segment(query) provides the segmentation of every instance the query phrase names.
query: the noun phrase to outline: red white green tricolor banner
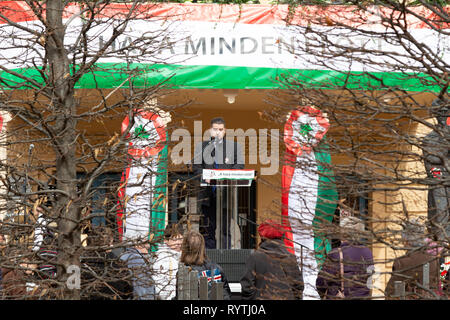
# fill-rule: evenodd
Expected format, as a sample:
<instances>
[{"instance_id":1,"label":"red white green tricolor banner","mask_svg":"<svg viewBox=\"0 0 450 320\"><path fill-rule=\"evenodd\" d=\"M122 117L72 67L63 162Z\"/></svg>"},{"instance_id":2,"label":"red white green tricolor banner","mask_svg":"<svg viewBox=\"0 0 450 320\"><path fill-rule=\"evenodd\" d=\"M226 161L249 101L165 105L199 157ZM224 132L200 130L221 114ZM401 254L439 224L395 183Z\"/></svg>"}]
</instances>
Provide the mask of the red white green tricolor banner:
<instances>
[{"instance_id":1,"label":"red white green tricolor banner","mask_svg":"<svg viewBox=\"0 0 450 320\"><path fill-rule=\"evenodd\" d=\"M120 85L127 86L127 73L120 70L125 66L138 72L133 81L135 86L146 86L156 84L170 77L169 84L177 88L208 88L267 89L284 87L277 79L284 76L297 78L306 85L330 87L344 85L356 89L378 89L381 84L411 91L439 91L439 86L421 81L427 75L414 72L405 74L395 73L393 66L399 63L386 56L377 54L378 50L397 53L401 63L412 67L417 66L417 62L407 58L410 54L401 46L336 27L336 23L347 23L358 28L376 31L390 31L381 25L381 16L389 16L392 12L388 9L372 8L372 14L361 13L350 6L297 6L290 16L288 5L228 5L210 4L144 3L135 7L138 14L129 21L124 32L91 71L77 83L77 88L113 88ZM31 76L39 83L39 75L31 63L39 64L39 56L43 49L36 34L30 34L27 30L41 31L43 26L25 2L3 1L0 8L0 36L2 40L2 49L0 53L0 65ZM104 7L98 20L106 23L96 25L86 33L91 54L97 52L113 33L114 28L119 28L131 6L125 3L117 3ZM320 43L314 31L325 32L333 44L365 49L364 55L370 56L377 64L361 64L355 59L330 58L307 52L306 47ZM412 14L405 19L409 31L419 44L424 44L444 60L449 60L449 40ZM79 33L86 20L81 6L77 4L67 5L64 22L67 34L64 45L68 48L79 43ZM413 8L415 14L433 19L437 15L424 7ZM141 45L125 54L116 50L138 43L136 39L146 39L145 45ZM34 44L34 49L18 48L27 41ZM3 72L0 76L5 79L18 80L14 75L8 75ZM324 46L321 50L328 52L335 50L335 46ZM449 25L440 25L439 28L448 29ZM369 72L371 76L364 76L364 72ZM414 51L413 44L408 50Z\"/></svg>"},{"instance_id":2,"label":"red white green tricolor banner","mask_svg":"<svg viewBox=\"0 0 450 320\"><path fill-rule=\"evenodd\" d=\"M136 110L132 123L128 116L122 121L122 134L128 130L129 144L128 148L129 164L124 170L121 181L121 188L119 192L119 210L117 220L121 238L130 241L139 239L143 240L151 235L156 236L162 234L165 226L166 181L167 173L167 163L166 126L160 116L150 111Z\"/></svg>"},{"instance_id":3,"label":"red white green tricolor banner","mask_svg":"<svg viewBox=\"0 0 450 320\"><path fill-rule=\"evenodd\" d=\"M325 135L329 128L329 123L320 110L309 106L302 106L292 111L285 125L284 132L284 139L286 146L286 154L285 163L282 170L282 213L285 225L289 231L286 234L285 244L296 257L303 270L303 280L305 285L302 297L307 300L312 299L320 299L316 287L316 281L319 270L326 256L327 252L331 250L331 243L324 233L323 228L327 223L331 223L334 215L338 198L333 172L330 168L331 158L325 140Z\"/></svg>"}]
</instances>

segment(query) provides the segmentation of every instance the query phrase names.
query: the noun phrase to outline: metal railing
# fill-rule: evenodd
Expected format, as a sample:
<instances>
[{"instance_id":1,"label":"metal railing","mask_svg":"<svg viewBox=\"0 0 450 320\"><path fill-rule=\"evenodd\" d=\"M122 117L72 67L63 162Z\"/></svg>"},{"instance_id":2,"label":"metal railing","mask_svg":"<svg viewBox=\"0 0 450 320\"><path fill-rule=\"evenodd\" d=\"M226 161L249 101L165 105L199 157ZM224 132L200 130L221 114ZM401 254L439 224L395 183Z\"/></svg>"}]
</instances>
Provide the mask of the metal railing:
<instances>
[{"instance_id":1,"label":"metal railing","mask_svg":"<svg viewBox=\"0 0 450 320\"><path fill-rule=\"evenodd\" d=\"M190 271L189 272L190 268L183 265L179 267L178 271L177 280L178 285L177 288L177 292L178 300L223 300L223 282L216 282L212 281L212 286L210 292L208 292L208 277L198 277L198 271Z\"/></svg>"},{"instance_id":2,"label":"metal railing","mask_svg":"<svg viewBox=\"0 0 450 320\"><path fill-rule=\"evenodd\" d=\"M406 300L405 282L403 281L395 281L394 284L394 298L398 298L402 300ZM430 267L429 263L427 263L423 265L423 271L422 286L421 284L422 289L426 290L430 290Z\"/></svg>"}]
</instances>

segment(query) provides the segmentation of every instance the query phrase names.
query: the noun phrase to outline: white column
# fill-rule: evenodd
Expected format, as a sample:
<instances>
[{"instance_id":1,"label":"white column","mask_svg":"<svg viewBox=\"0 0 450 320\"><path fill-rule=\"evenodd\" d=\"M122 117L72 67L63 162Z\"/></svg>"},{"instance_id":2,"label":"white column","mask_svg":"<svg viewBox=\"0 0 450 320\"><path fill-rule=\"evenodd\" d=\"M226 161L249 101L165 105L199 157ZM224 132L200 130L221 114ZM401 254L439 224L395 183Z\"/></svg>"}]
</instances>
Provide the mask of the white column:
<instances>
[{"instance_id":1,"label":"white column","mask_svg":"<svg viewBox=\"0 0 450 320\"><path fill-rule=\"evenodd\" d=\"M7 123L11 120L11 116L8 112L0 111L0 115L2 124L0 128L0 162L3 163L7 160L7 151L5 141L6 143L7 129ZM6 202L4 196L2 196L6 194L6 187L0 182L0 207L6 207ZM0 209L0 221L4 219L6 211ZM0 176L6 177L6 173L0 168Z\"/></svg>"}]
</instances>

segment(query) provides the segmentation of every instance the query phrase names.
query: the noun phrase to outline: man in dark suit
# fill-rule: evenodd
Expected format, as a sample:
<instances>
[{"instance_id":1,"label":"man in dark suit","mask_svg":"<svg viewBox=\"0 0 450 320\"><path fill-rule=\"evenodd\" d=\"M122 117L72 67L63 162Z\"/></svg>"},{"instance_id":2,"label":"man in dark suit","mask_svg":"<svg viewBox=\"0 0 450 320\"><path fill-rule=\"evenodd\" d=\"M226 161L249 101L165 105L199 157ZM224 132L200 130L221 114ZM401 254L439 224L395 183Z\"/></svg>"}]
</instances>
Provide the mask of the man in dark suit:
<instances>
[{"instance_id":1,"label":"man in dark suit","mask_svg":"<svg viewBox=\"0 0 450 320\"><path fill-rule=\"evenodd\" d=\"M432 115L436 117L437 121L436 129L430 132L424 139L422 147L424 155L424 162L429 182L428 201L428 217L433 235L436 240L444 241L450 234L450 186L449 173L447 169L450 165L450 150L448 145L450 134L450 101L441 99L435 99L432 104Z\"/></svg>"},{"instance_id":2,"label":"man in dark suit","mask_svg":"<svg viewBox=\"0 0 450 320\"><path fill-rule=\"evenodd\" d=\"M241 147L238 143L232 140L228 140L224 138L226 131L224 118L217 117L211 120L211 124L210 133L211 137L209 141L205 141L195 147L194 153L193 166L194 173L202 182L202 169L244 169L244 159ZM206 249L216 249L216 243L215 231L216 227L216 186L209 186L207 187L202 187L199 196L199 203L206 228L204 233ZM229 246L230 242L230 234L224 234L225 230L221 230L222 236ZM224 226L230 221L223 221ZM205 183L211 183L207 179Z\"/></svg>"},{"instance_id":3,"label":"man in dark suit","mask_svg":"<svg viewBox=\"0 0 450 320\"><path fill-rule=\"evenodd\" d=\"M417 218L411 221L407 221L403 227L402 234L402 239L405 245L405 254L396 258L393 264L392 273L385 290L385 298L388 300L401 298L395 295L395 281L402 281L405 285L405 299L410 299L414 300L421 299L435 299L439 297L439 257L437 256L436 247L433 251L432 245L426 243L425 236L426 232L425 227ZM429 289L423 289L423 266L429 262Z\"/></svg>"}]
</instances>

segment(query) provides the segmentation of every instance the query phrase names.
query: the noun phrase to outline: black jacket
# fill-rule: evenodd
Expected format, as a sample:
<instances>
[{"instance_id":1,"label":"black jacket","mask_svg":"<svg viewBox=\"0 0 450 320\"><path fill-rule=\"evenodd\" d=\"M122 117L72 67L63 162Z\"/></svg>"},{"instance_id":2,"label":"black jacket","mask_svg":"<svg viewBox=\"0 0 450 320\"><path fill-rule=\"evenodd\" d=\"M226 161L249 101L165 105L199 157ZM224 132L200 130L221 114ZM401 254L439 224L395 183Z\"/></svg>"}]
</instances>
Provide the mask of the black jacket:
<instances>
[{"instance_id":1,"label":"black jacket","mask_svg":"<svg viewBox=\"0 0 450 320\"><path fill-rule=\"evenodd\" d=\"M214 148L213 140L202 142L201 147L197 145L194 151L195 152L193 162L193 166L194 174L200 178L202 173L202 169L215 169L214 160L217 160L217 169L244 169L244 162L243 153L240 144L232 140L228 140L224 138L222 142L217 144L217 148ZM217 155L215 154L217 149Z\"/></svg>"},{"instance_id":2,"label":"black jacket","mask_svg":"<svg viewBox=\"0 0 450 320\"><path fill-rule=\"evenodd\" d=\"M298 266L296 258L294 255L287 251L282 239L278 239L270 240L268 239L261 243L260 248L251 254L246 263L246 271L240 281L242 288L242 300L289 300L302 299L302 294L304 286L302 274Z\"/></svg>"},{"instance_id":3,"label":"black jacket","mask_svg":"<svg viewBox=\"0 0 450 320\"><path fill-rule=\"evenodd\" d=\"M445 141L438 132L433 131L423 138L422 148L424 156L424 163L428 179L429 188L428 195L428 218L431 223L431 232L439 239L445 239L442 228L446 231L446 234L450 234L450 223L449 219L450 207L450 174L446 169L450 163L450 150ZM450 126L441 127L442 134L450 136Z\"/></svg>"},{"instance_id":4,"label":"black jacket","mask_svg":"<svg viewBox=\"0 0 450 320\"><path fill-rule=\"evenodd\" d=\"M418 300L419 299L434 298L436 297L420 287L423 283L423 266L427 263L429 263L429 288L438 295L439 281L439 258L423 250L414 251L410 250L404 255L395 259L393 265L392 274L387 284L385 292L386 300L395 299L399 299L395 295L395 281L401 281L405 283L405 293L406 299Z\"/></svg>"},{"instance_id":5,"label":"black jacket","mask_svg":"<svg viewBox=\"0 0 450 320\"><path fill-rule=\"evenodd\" d=\"M95 300L124 300L131 299L133 294L133 287L131 283L131 274L124 262L120 260L111 252L107 253L90 252L82 257L81 274L81 293L82 299Z\"/></svg>"}]
</instances>

